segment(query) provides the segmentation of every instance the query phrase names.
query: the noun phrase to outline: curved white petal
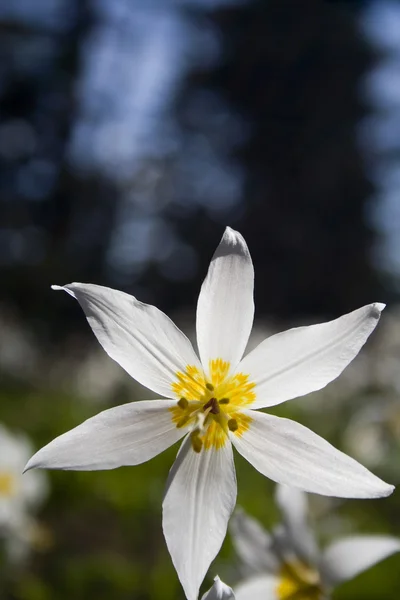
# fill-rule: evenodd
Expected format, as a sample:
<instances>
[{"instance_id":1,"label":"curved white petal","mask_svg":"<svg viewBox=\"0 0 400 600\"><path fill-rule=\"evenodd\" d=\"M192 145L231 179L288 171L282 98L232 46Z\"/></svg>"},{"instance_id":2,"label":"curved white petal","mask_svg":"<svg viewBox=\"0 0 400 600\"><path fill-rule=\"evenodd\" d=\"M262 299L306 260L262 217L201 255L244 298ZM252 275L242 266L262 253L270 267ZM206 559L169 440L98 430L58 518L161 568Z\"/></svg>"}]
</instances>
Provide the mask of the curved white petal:
<instances>
[{"instance_id":1,"label":"curved white petal","mask_svg":"<svg viewBox=\"0 0 400 600\"><path fill-rule=\"evenodd\" d=\"M394 537L374 535L375 536L357 536L345 538L333 543L325 550L320 568L323 579L328 586L335 586L352 578L393 554L400 551L400 539Z\"/></svg>"},{"instance_id":2,"label":"curved white petal","mask_svg":"<svg viewBox=\"0 0 400 600\"><path fill-rule=\"evenodd\" d=\"M248 430L241 435L230 434L232 442L240 453L261 473L279 483L298 487L306 491L331 496L357 498L370 498L386 496L392 493L394 487L385 483L353 459L336 449L330 444L307 428L291 420L277 417L256 411L243 411L253 419Z\"/></svg>"},{"instance_id":3,"label":"curved white petal","mask_svg":"<svg viewBox=\"0 0 400 600\"><path fill-rule=\"evenodd\" d=\"M227 227L220 243L211 261L207 275L202 285L198 301L196 326L198 347L204 370L208 373L210 359L221 358L231 364L233 370L240 360L246 347L252 326L254 314L253 288L254 284L254 271L252 261L244 238L237 232Z\"/></svg>"},{"instance_id":4,"label":"curved white petal","mask_svg":"<svg viewBox=\"0 0 400 600\"><path fill-rule=\"evenodd\" d=\"M25 470L36 468L75 470L104 470L129 465L136 465L147 461L160 453L183 437L185 433L172 422L170 408L177 404L172 400L151 400L131 403L106 410L87 420L80 425L55 439L36 453L26 465Z\"/></svg>"},{"instance_id":5,"label":"curved white petal","mask_svg":"<svg viewBox=\"0 0 400 600\"><path fill-rule=\"evenodd\" d=\"M316 541L308 522L308 518L307 513L308 509L307 496L301 489L278 484L276 490L276 501L282 513L283 519L283 523L287 536L290 541L292 548L297 555L308 563L314 564L317 560L318 552Z\"/></svg>"},{"instance_id":6,"label":"curved white petal","mask_svg":"<svg viewBox=\"0 0 400 600\"><path fill-rule=\"evenodd\" d=\"M189 435L182 445L175 462L170 472L163 504L163 530L172 560L188 600L196 600L200 586L209 567L219 550L226 535L228 521L235 505L237 488L232 448L229 441L219 450L202 450L199 454L193 451Z\"/></svg>"},{"instance_id":7,"label":"curved white petal","mask_svg":"<svg viewBox=\"0 0 400 600\"><path fill-rule=\"evenodd\" d=\"M278 577L270 575L258 575L260 576L255 576L244 581L235 586L235 594L236 600L279 600L278 591L278 587L280 582Z\"/></svg>"},{"instance_id":8,"label":"curved white petal","mask_svg":"<svg viewBox=\"0 0 400 600\"><path fill-rule=\"evenodd\" d=\"M201 600L235 600L235 595L232 589L221 581L221 580L217 575L214 580L214 583L210 590L203 595Z\"/></svg>"},{"instance_id":9,"label":"curved white petal","mask_svg":"<svg viewBox=\"0 0 400 600\"><path fill-rule=\"evenodd\" d=\"M145 386L164 396L174 397L171 387L178 371L184 371L187 365L201 366L189 340L166 315L155 307L141 302L131 295L105 287L91 284L72 283L65 286L51 286L57 290L64 290L79 302L94 333L107 354L113 359L135 379Z\"/></svg>"},{"instance_id":10,"label":"curved white petal","mask_svg":"<svg viewBox=\"0 0 400 600\"><path fill-rule=\"evenodd\" d=\"M310 326L291 329L266 339L241 361L238 370L249 375L249 379L256 383L256 391L257 397L251 408L261 408L276 405L290 399L301 396L320 389L339 376L344 369L356 356L377 324L385 304L374 303L361 308L332 321Z\"/></svg>"},{"instance_id":11,"label":"curved white petal","mask_svg":"<svg viewBox=\"0 0 400 600\"><path fill-rule=\"evenodd\" d=\"M279 568L279 561L273 547L274 543L270 534L261 526L259 522L249 516L241 509L237 509L234 513L231 519L229 528L235 550L246 569L249 573L266 572L275 573Z\"/></svg>"}]
</instances>

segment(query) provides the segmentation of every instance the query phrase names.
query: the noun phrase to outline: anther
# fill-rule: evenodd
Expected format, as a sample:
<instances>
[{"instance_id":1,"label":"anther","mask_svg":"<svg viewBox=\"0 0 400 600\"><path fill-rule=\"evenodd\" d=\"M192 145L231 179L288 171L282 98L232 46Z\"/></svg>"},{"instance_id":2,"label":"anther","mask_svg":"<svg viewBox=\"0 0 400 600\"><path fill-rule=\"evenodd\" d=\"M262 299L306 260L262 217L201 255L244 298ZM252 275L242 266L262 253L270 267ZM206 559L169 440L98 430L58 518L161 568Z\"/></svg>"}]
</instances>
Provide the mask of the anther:
<instances>
[{"instance_id":1,"label":"anther","mask_svg":"<svg viewBox=\"0 0 400 600\"><path fill-rule=\"evenodd\" d=\"M214 391L214 386L210 383L206 383L206 388L210 391Z\"/></svg>"},{"instance_id":2,"label":"anther","mask_svg":"<svg viewBox=\"0 0 400 600\"><path fill-rule=\"evenodd\" d=\"M185 397L181 397L177 404L183 410L185 410L188 406L188 401Z\"/></svg>"},{"instance_id":3,"label":"anther","mask_svg":"<svg viewBox=\"0 0 400 600\"><path fill-rule=\"evenodd\" d=\"M229 404L230 401L229 398L223 398L219 400L219 404Z\"/></svg>"},{"instance_id":4,"label":"anther","mask_svg":"<svg viewBox=\"0 0 400 600\"><path fill-rule=\"evenodd\" d=\"M192 447L195 452L200 453L202 449L203 443L200 437L199 436L199 432L196 430L191 433L191 439Z\"/></svg>"},{"instance_id":5,"label":"anther","mask_svg":"<svg viewBox=\"0 0 400 600\"><path fill-rule=\"evenodd\" d=\"M176 427L179 428L180 428L186 425L188 422L190 418L189 416L185 415L178 421Z\"/></svg>"},{"instance_id":6,"label":"anther","mask_svg":"<svg viewBox=\"0 0 400 600\"><path fill-rule=\"evenodd\" d=\"M228 420L228 426L229 430L233 432L238 430L238 424L236 419L232 418Z\"/></svg>"},{"instance_id":7,"label":"anther","mask_svg":"<svg viewBox=\"0 0 400 600\"><path fill-rule=\"evenodd\" d=\"M211 409L210 410L209 412L213 414L218 414L221 412L220 411L217 399L213 397L203 406L203 410L206 411L207 409Z\"/></svg>"}]
</instances>

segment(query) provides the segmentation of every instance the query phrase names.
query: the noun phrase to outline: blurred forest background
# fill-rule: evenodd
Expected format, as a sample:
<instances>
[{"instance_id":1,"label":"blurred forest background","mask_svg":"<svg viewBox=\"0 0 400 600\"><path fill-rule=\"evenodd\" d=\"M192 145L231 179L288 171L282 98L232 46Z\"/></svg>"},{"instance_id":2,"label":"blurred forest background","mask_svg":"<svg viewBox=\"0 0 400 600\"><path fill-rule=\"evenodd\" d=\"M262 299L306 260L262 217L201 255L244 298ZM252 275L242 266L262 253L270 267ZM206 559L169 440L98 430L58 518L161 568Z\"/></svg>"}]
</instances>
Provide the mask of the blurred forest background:
<instances>
[{"instance_id":1,"label":"blurred forest background","mask_svg":"<svg viewBox=\"0 0 400 600\"><path fill-rule=\"evenodd\" d=\"M166 311L192 338L196 298L210 259L226 224L238 229L247 239L256 270L256 326L253 344L273 330L334 317L375 300L390 303L376 334L352 367L326 391L279 408L275 413L295 417L393 483L400 484L400 376L400 313L396 308L400 287L400 7L399 1L247 0L0 0L0 272L2 283L0 306L0 421L11 435L25 434L35 448L106 407L151 396L101 352L76 302L50 290L50 285L81 281L117 287ZM98 473L50 472L41 500L28 506L29 526L0 523L3 550L0 568L0 600L175 599L184 597L163 541L161 529L161 504L164 482L176 448L143 466ZM324 541L339 533L388 532L400 536L400 501L397 493L387 500L338 502L312 497L317 530ZM334 598L398 600L400 588L400 560L397 555L336 591ZM239 503L268 526L278 518L272 499L273 486L238 458ZM228 538L203 589L217 572L232 587L238 581L235 558ZM0 506L13 500L0 476Z\"/></svg>"}]
</instances>

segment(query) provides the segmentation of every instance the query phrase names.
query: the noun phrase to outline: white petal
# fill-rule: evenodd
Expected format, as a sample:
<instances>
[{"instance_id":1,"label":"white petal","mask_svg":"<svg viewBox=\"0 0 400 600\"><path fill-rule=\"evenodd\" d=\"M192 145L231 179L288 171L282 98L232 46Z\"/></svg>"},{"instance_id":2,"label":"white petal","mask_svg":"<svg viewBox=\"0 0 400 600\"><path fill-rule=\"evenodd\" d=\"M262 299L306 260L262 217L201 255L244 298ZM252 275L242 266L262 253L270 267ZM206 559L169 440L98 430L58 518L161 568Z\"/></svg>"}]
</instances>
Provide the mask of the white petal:
<instances>
[{"instance_id":1,"label":"white petal","mask_svg":"<svg viewBox=\"0 0 400 600\"><path fill-rule=\"evenodd\" d=\"M184 371L187 365L201 366L190 342L166 315L155 307L141 302L131 295L105 287L89 284L73 283L63 287L52 285L53 289L64 290L78 300L96 337L109 356L113 359L135 379L145 386L164 396L174 397L171 387L178 371Z\"/></svg>"},{"instance_id":2,"label":"white petal","mask_svg":"<svg viewBox=\"0 0 400 600\"><path fill-rule=\"evenodd\" d=\"M253 419L248 430L240 436L230 433L232 442L240 453L261 473L279 483L298 487L306 491L331 496L357 498L370 498L386 496L392 493L394 487L385 483L353 459L336 449L330 444L307 428L291 420L277 417L253 410L243 411Z\"/></svg>"},{"instance_id":3,"label":"white petal","mask_svg":"<svg viewBox=\"0 0 400 600\"><path fill-rule=\"evenodd\" d=\"M131 403L106 410L87 420L80 425L55 439L36 453L27 464L25 470L36 468L79 470L95 470L110 469L127 465L136 465L147 461L160 453L183 437L185 433L172 422L170 408L177 405L173 400L151 400Z\"/></svg>"},{"instance_id":4,"label":"white petal","mask_svg":"<svg viewBox=\"0 0 400 600\"><path fill-rule=\"evenodd\" d=\"M163 530L171 557L188 600L196 600L200 586L209 567L219 550L226 535L228 521L235 505L237 490L232 448L229 441L219 450L202 450L199 454L192 450L190 437L187 437L180 450L169 475L163 506Z\"/></svg>"},{"instance_id":5,"label":"white petal","mask_svg":"<svg viewBox=\"0 0 400 600\"><path fill-rule=\"evenodd\" d=\"M278 485L276 489L276 497L277 503L282 513L284 526L288 537L296 554L307 562L313 564L317 561L318 552L315 538L311 529L309 526L307 513L308 509L307 496L302 490L284 485Z\"/></svg>"},{"instance_id":6,"label":"white petal","mask_svg":"<svg viewBox=\"0 0 400 600\"><path fill-rule=\"evenodd\" d=\"M251 381L255 382L257 398L251 408L260 408L276 405L290 399L301 396L320 389L339 376L344 369L356 356L377 324L384 304L375 303L361 308L330 322L304 327L294 328L266 339L241 361L238 370L249 375Z\"/></svg>"},{"instance_id":7,"label":"white petal","mask_svg":"<svg viewBox=\"0 0 400 600\"><path fill-rule=\"evenodd\" d=\"M228 586L222 582L217 575L214 580L214 583L211 589L203 595L201 600L235 600L235 595L232 589Z\"/></svg>"},{"instance_id":8,"label":"white petal","mask_svg":"<svg viewBox=\"0 0 400 600\"><path fill-rule=\"evenodd\" d=\"M271 575L259 575L244 581L235 586L235 594L236 600L279 600L278 594L279 578Z\"/></svg>"},{"instance_id":9,"label":"white petal","mask_svg":"<svg viewBox=\"0 0 400 600\"><path fill-rule=\"evenodd\" d=\"M197 308L197 339L200 356L204 369L208 373L210 359L221 358L231 364L233 370L242 357L251 331L254 314L253 288L254 284L254 271L252 261L244 238L237 232L227 227L220 243L211 261L207 275L200 292Z\"/></svg>"},{"instance_id":10,"label":"white petal","mask_svg":"<svg viewBox=\"0 0 400 600\"><path fill-rule=\"evenodd\" d=\"M333 543L325 550L321 566L321 573L323 578L327 585L334 586L351 579L363 571L369 568L393 554L400 551L400 539L387 536L358 536L345 538Z\"/></svg>"},{"instance_id":11,"label":"white petal","mask_svg":"<svg viewBox=\"0 0 400 600\"><path fill-rule=\"evenodd\" d=\"M274 543L272 538L268 532L262 527L260 523L245 513L242 509L238 509L234 513L230 522L230 531L234 547L241 561L245 566L247 571L253 573L267 571L273 573L279 569L279 562L273 548Z\"/></svg>"}]
</instances>

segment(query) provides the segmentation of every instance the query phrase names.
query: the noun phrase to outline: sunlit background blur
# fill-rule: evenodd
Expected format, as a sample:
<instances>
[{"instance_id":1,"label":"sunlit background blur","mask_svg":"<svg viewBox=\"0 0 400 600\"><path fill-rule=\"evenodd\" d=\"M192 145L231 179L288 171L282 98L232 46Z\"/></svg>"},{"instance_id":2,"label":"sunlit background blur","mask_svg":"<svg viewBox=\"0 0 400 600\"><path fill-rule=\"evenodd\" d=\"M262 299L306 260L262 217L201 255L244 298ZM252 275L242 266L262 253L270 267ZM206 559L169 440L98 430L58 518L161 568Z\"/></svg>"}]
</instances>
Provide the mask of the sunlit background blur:
<instances>
[{"instance_id":1,"label":"sunlit background blur","mask_svg":"<svg viewBox=\"0 0 400 600\"><path fill-rule=\"evenodd\" d=\"M400 304L400 156L400 2L393 0L351 1L285 0L0 0L0 480L0 600L178 600L184 598L160 531L163 485L177 448L142 466L98 473L31 473L21 479L22 467L33 450L106 407L151 396L105 355L95 340L76 301L51 291L49 285L81 280L115 287L162 308L193 338L196 298L210 259L226 224L238 229L248 241L256 269L256 326L251 344L280 329L333 317L375 300L389 303L377 331L345 374L324 391L278 407L275 412L301 421L392 483L400 484ZM311 497L315 527L323 544L339 534L368 532L400 534L400 499L398 494L381 501L340 501ZM400 556L394 556L336 591L333 598L355 600L400 598ZM272 484L237 457L239 503L268 527L277 521ZM203 587L207 589L216 573L233 587L238 579L237 562L228 537Z\"/></svg>"}]
</instances>

